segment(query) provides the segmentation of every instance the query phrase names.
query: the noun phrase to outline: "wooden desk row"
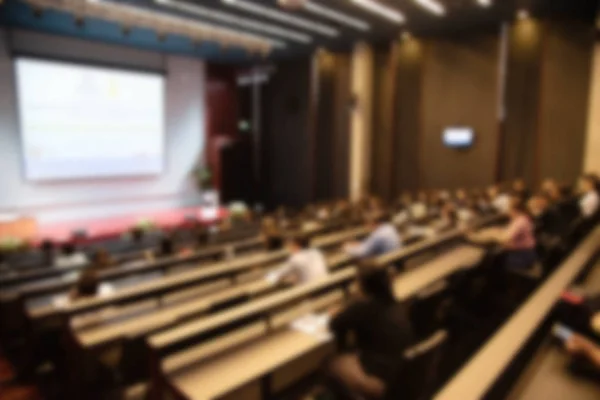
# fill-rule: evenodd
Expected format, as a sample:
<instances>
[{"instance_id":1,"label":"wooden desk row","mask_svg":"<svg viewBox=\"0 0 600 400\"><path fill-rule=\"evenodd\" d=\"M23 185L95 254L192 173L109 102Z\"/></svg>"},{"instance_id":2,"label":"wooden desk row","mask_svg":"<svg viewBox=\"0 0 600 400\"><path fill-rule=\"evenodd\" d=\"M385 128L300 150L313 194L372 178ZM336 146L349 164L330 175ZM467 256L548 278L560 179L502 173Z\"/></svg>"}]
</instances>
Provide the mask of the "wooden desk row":
<instances>
[{"instance_id":1,"label":"wooden desk row","mask_svg":"<svg viewBox=\"0 0 600 400\"><path fill-rule=\"evenodd\" d=\"M534 333L549 315L561 294L588 265L596 260L600 251L600 227L594 229L591 233L559 267L527 300L519 309L485 344L435 397L436 400L475 400L486 398L511 362L512 362Z\"/></svg>"},{"instance_id":2,"label":"wooden desk row","mask_svg":"<svg viewBox=\"0 0 600 400\"><path fill-rule=\"evenodd\" d=\"M34 322L49 318L62 317L68 317L76 314L93 311L109 305L120 305L137 301L150 297L162 295L175 290L182 290L223 278L235 279L235 277L244 273L255 267L271 265L282 261L289 255L285 249L277 252L261 253L207 266L201 268L166 276L121 290L109 296L83 299L60 308L50 306L27 310L27 314ZM366 233L365 228L358 230L354 229L329 235L315 241L317 246L323 245L328 246L345 241Z\"/></svg>"},{"instance_id":3,"label":"wooden desk row","mask_svg":"<svg viewBox=\"0 0 600 400\"><path fill-rule=\"evenodd\" d=\"M261 391L266 390L276 393L320 363L324 356L333 350L331 338L323 332L310 334L289 328L287 324L294 319L309 312L319 312L323 307L342 302L348 297L348 291L344 294L334 289L323 301L305 301L314 293L325 293L321 283L312 287L300 287L253 303L244 308L238 308L230 312L187 324L150 337L148 342L159 362L158 381L166 385L168 392L187 399L197 399L236 398L241 391L251 391L255 394L249 398L262 398ZM484 251L477 247L460 246L409 272L399 275L394 282L394 290L398 299L407 299L434 283L445 278L460 269L476 265L483 259ZM241 318L262 313L264 320L255 317L252 324L224 333L209 342L206 335ZM271 375L268 389L257 383L252 390L247 386L267 375ZM180 349L179 343L190 343L192 336L202 335L203 341ZM159 382L159 387L154 389L154 394L166 390ZM277 320L283 314L285 325ZM347 269L349 275L355 272L351 269ZM312 358L308 365L305 357ZM287 365L294 367L278 370Z\"/></svg>"}]
</instances>

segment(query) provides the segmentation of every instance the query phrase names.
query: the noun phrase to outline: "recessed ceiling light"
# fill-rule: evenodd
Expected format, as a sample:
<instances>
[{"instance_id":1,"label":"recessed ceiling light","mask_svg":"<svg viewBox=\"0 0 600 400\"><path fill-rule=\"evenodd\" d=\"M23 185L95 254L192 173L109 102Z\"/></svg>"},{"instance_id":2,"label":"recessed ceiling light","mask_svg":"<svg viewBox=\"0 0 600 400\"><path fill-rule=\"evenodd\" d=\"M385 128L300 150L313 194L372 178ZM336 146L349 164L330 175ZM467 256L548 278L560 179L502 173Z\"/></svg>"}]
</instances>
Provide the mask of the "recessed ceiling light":
<instances>
[{"instance_id":1,"label":"recessed ceiling light","mask_svg":"<svg viewBox=\"0 0 600 400\"><path fill-rule=\"evenodd\" d=\"M357 18L352 17L346 14L325 6L321 4L316 3L312 1L307 1L303 3L303 9L307 11L330 19L362 31L366 31L370 30L370 25L366 22Z\"/></svg>"},{"instance_id":2,"label":"recessed ceiling light","mask_svg":"<svg viewBox=\"0 0 600 400\"><path fill-rule=\"evenodd\" d=\"M438 16L442 16L445 15L446 11L445 7L440 3L435 0L414 0L415 2L423 8L432 13Z\"/></svg>"},{"instance_id":3,"label":"recessed ceiling light","mask_svg":"<svg viewBox=\"0 0 600 400\"><path fill-rule=\"evenodd\" d=\"M531 16L530 15L528 11L524 9L518 10L517 17L522 20L527 19Z\"/></svg>"},{"instance_id":4,"label":"recessed ceiling light","mask_svg":"<svg viewBox=\"0 0 600 400\"><path fill-rule=\"evenodd\" d=\"M492 4L492 0L477 0L478 4L483 7L490 7Z\"/></svg>"},{"instance_id":5,"label":"recessed ceiling light","mask_svg":"<svg viewBox=\"0 0 600 400\"><path fill-rule=\"evenodd\" d=\"M383 4L376 1L370 0L352 0L353 3L371 12L394 22L399 23L404 23L406 19L404 15L399 11L395 9Z\"/></svg>"},{"instance_id":6,"label":"recessed ceiling light","mask_svg":"<svg viewBox=\"0 0 600 400\"><path fill-rule=\"evenodd\" d=\"M308 43L312 42L312 38L308 35L304 33L287 29L274 25L264 23L249 19L236 16L232 14L221 12L194 4L173 0L154 0L154 2L163 6L186 13L192 14L209 19L264 33L283 37L295 41L303 43Z\"/></svg>"},{"instance_id":7,"label":"recessed ceiling light","mask_svg":"<svg viewBox=\"0 0 600 400\"><path fill-rule=\"evenodd\" d=\"M288 14L274 9L244 0L222 0L223 3L229 6L235 7L254 14L281 22L325 35L331 37L336 37L340 35L338 30L327 25L311 21L307 19L294 16Z\"/></svg>"}]
</instances>

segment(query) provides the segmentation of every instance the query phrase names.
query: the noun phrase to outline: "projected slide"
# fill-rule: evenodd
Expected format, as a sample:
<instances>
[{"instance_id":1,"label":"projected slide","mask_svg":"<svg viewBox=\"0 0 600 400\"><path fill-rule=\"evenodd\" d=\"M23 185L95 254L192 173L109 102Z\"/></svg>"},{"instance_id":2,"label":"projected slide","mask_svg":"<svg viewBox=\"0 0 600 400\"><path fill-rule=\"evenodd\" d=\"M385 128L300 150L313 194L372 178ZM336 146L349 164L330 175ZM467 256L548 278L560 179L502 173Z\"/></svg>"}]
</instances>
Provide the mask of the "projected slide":
<instances>
[{"instance_id":1,"label":"projected slide","mask_svg":"<svg viewBox=\"0 0 600 400\"><path fill-rule=\"evenodd\" d=\"M162 172L164 161L164 78L159 74L144 73L51 61L23 58L17 58L15 67L17 78L17 90L25 174L26 178L37 181L128 176L155 175Z\"/></svg>"}]
</instances>

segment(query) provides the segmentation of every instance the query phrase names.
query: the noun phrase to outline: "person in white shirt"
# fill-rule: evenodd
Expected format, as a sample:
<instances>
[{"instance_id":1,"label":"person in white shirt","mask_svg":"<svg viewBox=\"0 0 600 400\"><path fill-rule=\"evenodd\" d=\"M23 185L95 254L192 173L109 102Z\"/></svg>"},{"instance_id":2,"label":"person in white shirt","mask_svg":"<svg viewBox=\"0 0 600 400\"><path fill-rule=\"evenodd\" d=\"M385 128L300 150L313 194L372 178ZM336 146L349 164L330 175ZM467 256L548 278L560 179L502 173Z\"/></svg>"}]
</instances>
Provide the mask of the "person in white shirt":
<instances>
[{"instance_id":1,"label":"person in white shirt","mask_svg":"<svg viewBox=\"0 0 600 400\"><path fill-rule=\"evenodd\" d=\"M75 246L71 243L66 243L61 246L61 254L56 257L54 261L54 267L64 268L71 267L82 266L89 263L88 257L82 252L76 250Z\"/></svg>"},{"instance_id":2,"label":"person in white shirt","mask_svg":"<svg viewBox=\"0 0 600 400\"><path fill-rule=\"evenodd\" d=\"M328 276L328 268L325 258L320 250L315 248L310 248L310 239L305 235L296 235L287 240L287 247L291 255L284 266L268 274L266 279L274 283L303 284Z\"/></svg>"},{"instance_id":3,"label":"person in white shirt","mask_svg":"<svg viewBox=\"0 0 600 400\"><path fill-rule=\"evenodd\" d=\"M585 218L590 218L594 217L598 213L598 209L600 205L600 197L598 194L596 187L596 179L591 175L586 175L581 178L580 184L582 189L583 194L579 202L580 211L581 215Z\"/></svg>"},{"instance_id":4,"label":"person in white shirt","mask_svg":"<svg viewBox=\"0 0 600 400\"><path fill-rule=\"evenodd\" d=\"M501 192L499 186L495 185L488 188L488 196L494 209L501 213L508 213L510 209L510 195Z\"/></svg>"}]
</instances>

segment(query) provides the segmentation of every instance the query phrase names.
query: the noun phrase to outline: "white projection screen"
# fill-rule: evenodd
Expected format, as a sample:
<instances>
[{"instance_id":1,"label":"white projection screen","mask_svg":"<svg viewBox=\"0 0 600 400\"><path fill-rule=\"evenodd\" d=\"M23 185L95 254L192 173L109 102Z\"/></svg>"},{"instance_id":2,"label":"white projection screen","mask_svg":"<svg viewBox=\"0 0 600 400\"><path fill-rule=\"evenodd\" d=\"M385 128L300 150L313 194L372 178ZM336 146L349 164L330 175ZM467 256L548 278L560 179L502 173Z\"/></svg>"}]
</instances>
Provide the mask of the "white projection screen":
<instances>
[{"instance_id":1,"label":"white projection screen","mask_svg":"<svg viewBox=\"0 0 600 400\"><path fill-rule=\"evenodd\" d=\"M19 57L15 59L18 105L20 118L21 144L26 180L39 181L159 175L164 169L164 77L159 73L135 72L118 69L39 59Z\"/></svg>"}]
</instances>

